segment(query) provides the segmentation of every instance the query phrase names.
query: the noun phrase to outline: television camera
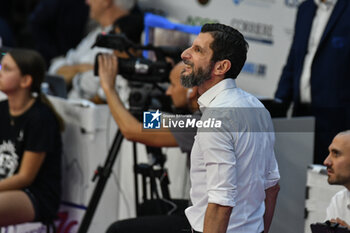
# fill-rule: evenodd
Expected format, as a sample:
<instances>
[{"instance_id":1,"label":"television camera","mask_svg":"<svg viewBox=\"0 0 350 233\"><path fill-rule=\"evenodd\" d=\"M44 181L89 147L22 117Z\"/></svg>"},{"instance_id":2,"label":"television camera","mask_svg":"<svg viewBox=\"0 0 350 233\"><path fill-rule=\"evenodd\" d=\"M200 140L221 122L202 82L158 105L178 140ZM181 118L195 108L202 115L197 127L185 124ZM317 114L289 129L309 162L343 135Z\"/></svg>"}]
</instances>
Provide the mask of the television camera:
<instances>
[{"instance_id":1,"label":"television camera","mask_svg":"<svg viewBox=\"0 0 350 233\"><path fill-rule=\"evenodd\" d=\"M131 41L123 34L99 34L96 39L95 43L92 47L97 46L117 50L120 52L125 52L129 57L128 59L118 58L118 71L123 77L130 81L136 81L148 83L159 83L168 82L169 73L172 67L171 63L166 60L166 56L170 58L176 63L181 60L180 56L183 50L183 48L163 46L156 47L150 44L145 46L135 44ZM156 59L155 61L146 58L134 56L130 51L130 49L137 51L147 50L155 52ZM97 54L95 59L94 74L98 77L98 63L97 59L100 54Z\"/></svg>"},{"instance_id":2,"label":"television camera","mask_svg":"<svg viewBox=\"0 0 350 233\"><path fill-rule=\"evenodd\" d=\"M165 46L141 45L135 44L131 41L122 33L111 33L109 34L100 34L96 37L96 41L92 47L96 46L115 50L126 53L129 58L118 58L118 71L129 83L131 90L129 97L130 111L136 117L141 120L142 112L151 109L160 109L167 112L174 112L171 108L171 101L169 97L164 95L166 88L164 85L169 82L169 74L172 68L172 64L165 58L170 58L176 63L180 61L183 49L178 47ZM138 57L133 54L131 50L135 51L135 54L144 50L153 52L155 56L154 60L142 57ZM101 54L97 54L95 58L94 71L95 76L98 76L98 56Z\"/></svg>"}]
</instances>

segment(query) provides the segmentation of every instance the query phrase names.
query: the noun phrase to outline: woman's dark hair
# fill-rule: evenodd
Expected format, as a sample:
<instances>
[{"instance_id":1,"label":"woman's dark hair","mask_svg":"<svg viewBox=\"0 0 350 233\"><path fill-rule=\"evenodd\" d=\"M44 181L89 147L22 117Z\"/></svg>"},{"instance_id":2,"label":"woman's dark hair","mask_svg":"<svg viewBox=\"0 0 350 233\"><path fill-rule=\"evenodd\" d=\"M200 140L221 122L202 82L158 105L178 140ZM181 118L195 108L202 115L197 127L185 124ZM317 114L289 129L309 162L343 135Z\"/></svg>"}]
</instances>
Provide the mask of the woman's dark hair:
<instances>
[{"instance_id":1,"label":"woman's dark hair","mask_svg":"<svg viewBox=\"0 0 350 233\"><path fill-rule=\"evenodd\" d=\"M41 55L37 52L32 50L24 49L12 49L8 52L14 60L19 68L22 75L29 75L32 77L32 81L31 92L35 92L39 94L41 88L41 84L44 80L45 75L46 71L46 65L44 60Z\"/></svg>"},{"instance_id":2,"label":"woman's dark hair","mask_svg":"<svg viewBox=\"0 0 350 233\"><path fill-rule=\"evenodd\" d=\"M25 49L11 49L8 53L14 60L19 68L22 75L30 75L32 78L32 85L30 89L31 93L37 93L43 103L50 107L54 113L58 121L60 126L60 130L63 131L64 129L64 124L63 120L54 108L52 104L45 95L41 93L41 84L44 80L46 72L46 65L44 60L42 56L37 52L33 50Z\"/></svg>"},{"instance_id":3,"label":"woman's dark hair","mask_svg":"<svg viewBox=\"0 0 350 233\"><path fill-rule=\"evenodd\" d=\"M210 46L213 51L212 61L215 62L227 59L231 62L231 67L229 71L225 74L225 78L231 78L236 79L242 68L246 60L248 47L248 44L245 40L243 35L237 30L229 26L221 24L216 23L214 24L204 24L201 30L201 34L207 32L211 34L214 39Z\"/></svg>"}]
</instances>

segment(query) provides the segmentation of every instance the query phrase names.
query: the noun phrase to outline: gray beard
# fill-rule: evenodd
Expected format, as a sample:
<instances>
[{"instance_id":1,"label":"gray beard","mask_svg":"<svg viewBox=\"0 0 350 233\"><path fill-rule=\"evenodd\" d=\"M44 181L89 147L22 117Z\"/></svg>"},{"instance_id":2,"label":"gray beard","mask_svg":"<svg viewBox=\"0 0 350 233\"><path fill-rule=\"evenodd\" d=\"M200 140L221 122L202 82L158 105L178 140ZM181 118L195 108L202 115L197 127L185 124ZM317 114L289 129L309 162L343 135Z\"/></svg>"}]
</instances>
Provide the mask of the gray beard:
<instances>
[{"instance_id":1,"label":"gray beard","mask_svg":"<svg viewBox=\"0 0 350 233\"><path fill-rule=\"evenodd\" d=\"M211 78L211 74L210 76L213 67L212 63L208 69L206 70L201 69L203 68L199 68L197 73L194 72L192 66L192 73L188 75L185 75L181 74L181 84L186 88L191 88L195 86L199 86L203 84L203 83Z\"/></svg>"}]
</instances>

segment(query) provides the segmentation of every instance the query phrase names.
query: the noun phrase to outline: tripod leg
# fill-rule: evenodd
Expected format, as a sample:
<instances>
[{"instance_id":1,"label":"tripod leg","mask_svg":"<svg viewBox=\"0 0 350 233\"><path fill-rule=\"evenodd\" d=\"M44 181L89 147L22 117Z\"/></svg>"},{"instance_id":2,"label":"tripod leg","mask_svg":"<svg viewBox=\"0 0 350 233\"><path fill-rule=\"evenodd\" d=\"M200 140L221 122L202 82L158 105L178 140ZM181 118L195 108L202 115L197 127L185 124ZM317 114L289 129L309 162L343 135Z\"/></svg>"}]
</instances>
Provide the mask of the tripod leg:
<instances>
[{"instance_id":1,"label":"tripod leg","mask_svg":"<svg viewBox=\"0 0 350 233\"><path fill-rule=\"evenodd\" d=\"M162 170L161 177L160 175L159 180L161 188L163 198L170 200L171 200L169 188L169 186L168 186L170 182L169 183L169 179L167 169L163 168Z\"/></svg>"},{"instance_id":2,"label":"tripod leg","mask_svg":"<svg viewBox=\"0 0 350 233\"><path fill-rule=\"evenodd\" d=\"M79 228L78 233L85 233L87 232L94 214L97 207L99 201L101 197L105 186L108 179L110 175L121 145L123 140L123 136L120 130L119 129L115 137L112 145L110 149L104 165L100 170L98 176L98 182L96 185L86 211L83 218L82 222Z\"/></svg>"},{"instance_id":3,"label":"tripod leg","mask_svg":"<svg viewBox=\"0 0 350 233\"><path fill-rule=\"evenodd\" d=\"M158 198L159 200L159 194L157 188L156 178L154 172L153 167L151 167L150 174L150 181L151 195L151 199L153 199L153 194L157 200Z\"/></svg>"},{"instance_id":4,"label":"tripod leg","mask_svg":"<svg viewBox=\"0 0 350 233\"><path fill-rule=\"evenodd\" d=\"M139 198L138 175L137 168L138 164L137 159L137 151L136 144L137 143L133 142L133 149L134 167L134 178L135 198L136 216L139 216L140 211L139 208Z\"/></svg>"}]
</instances>

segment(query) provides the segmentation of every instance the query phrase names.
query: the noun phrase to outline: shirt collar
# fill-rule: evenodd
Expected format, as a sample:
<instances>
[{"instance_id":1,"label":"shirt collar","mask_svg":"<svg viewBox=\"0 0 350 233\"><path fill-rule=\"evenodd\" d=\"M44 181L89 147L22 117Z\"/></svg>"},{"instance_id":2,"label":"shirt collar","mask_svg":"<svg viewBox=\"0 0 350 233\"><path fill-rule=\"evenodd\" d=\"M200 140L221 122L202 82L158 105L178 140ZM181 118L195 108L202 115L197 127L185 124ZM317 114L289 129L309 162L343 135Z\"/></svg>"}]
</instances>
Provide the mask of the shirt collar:
<instances>
[{"instance_id":1,"label":"shirt collar","mask_svg":"<svg viewBox=\"0 0 350 233\"><path fill-rule=\"evenodd\" d=\"M237 87L234 79L229 78L225 78L227 79L224 79L210 88L205 92L198 98L198 103L201 111L204 109L202 108L208 107L211 102L216 98L216 96L224 90L227 89L235 88Z\"/></svg>"},{"instance_id":2,"label":"shirt collar","mask_svg":"<svg viewBox=\"0 0 350 233\"><path fill-rule=\"evenodd\" d=\"M318 7L322 7L326 9L327 10L334 6L337 0L327 0L324 2L321 1L323 0L314 0L314 1L317 6Z\"/></svg>"}]
</instances>

